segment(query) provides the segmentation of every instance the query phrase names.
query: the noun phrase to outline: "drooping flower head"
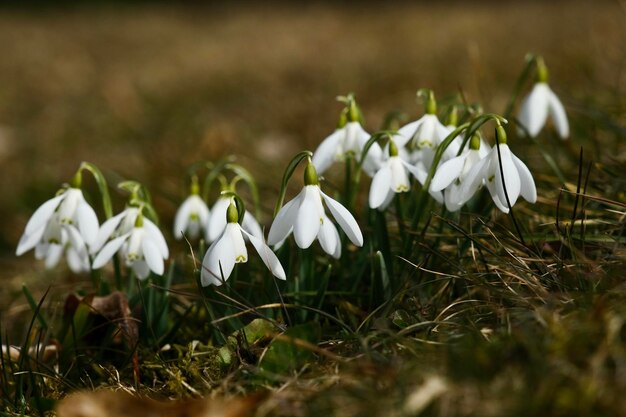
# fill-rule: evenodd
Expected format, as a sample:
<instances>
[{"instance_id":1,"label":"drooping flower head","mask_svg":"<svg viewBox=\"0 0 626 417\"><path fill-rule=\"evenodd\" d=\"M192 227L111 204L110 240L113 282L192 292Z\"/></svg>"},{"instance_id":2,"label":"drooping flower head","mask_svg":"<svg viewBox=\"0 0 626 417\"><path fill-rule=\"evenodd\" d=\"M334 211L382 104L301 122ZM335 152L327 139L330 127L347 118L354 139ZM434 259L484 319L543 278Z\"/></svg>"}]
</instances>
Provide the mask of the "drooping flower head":
<instances>
[{"instance_id":1,"label":"drooping flower head","mask_svg":"<svg viewBox=\"0 0 626 417\"><path fill-rule=\"evenodd\" d=\"M214 285L218 286L223 284L229 277L233 270L236 263L244 263L248 261L248 254L244 238L250 241L266 266L275 277L285 280L286 276L283 268L278 259L269 246L265 243L263 238L257 237L247 232L239 223L239 213L231 197L226 212L226 225L221 234L211 245L205 254L202 265L201 282L203 286Z\"/></svg>"},{"instance_id":2,"label":"drooping flower head","mask_svg":"<svg viewBox=\"0 0 626 417\"><path fill-rule=\"evenodd\" d=\"M481 144L482 140L476 132L469 142L469 149L465 151L460 155L450 159L440 165L434 175L430 186L430 190L436 192L444 190L444 199L447 210L452 212L457 211L472 197L476 189L464 189L463 185L468 174L473 167L483 158L487 155L488 151L485 145Z\"/></svg>"},{"instance_id":3,"label":"drooping flower head","mask_svg":"<svg viewBox=\"0 0 626 417\"><path fill-rule=\"evenodd\" d=\"M342 161L349 155L353 156L359 162L362 150L371 135L363 129L361 122L361 114L354 98L351 94L346 97L339 97L340 100L346 102L346 107L342 112L337 129L330 135L323 140L314 153L312 161L318 173L322 174L336 161ZM362 165L363 169L368 175L373 176L378 168L382 154L382 150L378 144L374 144L369 150Z\"/></svg>"},{"instance_id":4,"label":"drooping flower head","mask_svg":"<svg viewBox=\"0 0 626 417\"><path fill-rule=\"evenodd\" d=\"M511 208L515 203L520 195L530 203L535 203L537 197L535 185L532 175L524 163L511 152L507 143L506 131L499 123L496 129L497 144L491 149L489 153L474 165L464 178L460 193L463 196L471 196L482 184L486 185L496 206L505 213L509 213L509 202Z\"/></svg>"},{"instance_id":5,"label":"drooping flower head","mask_svg":"<svg viewBox=\"0 0 626 417\"><path fill-rule=\"evenodd\" d=\"M344 206L321 191L315 167L310 160L304 172L304 188L295 198L287 203L281 208L273 222L268 237L268 244L273 245L279 244L293 232L297 246L304 249L310 247L314 240L318 239L323 250L335 258L339 258L341 254L341 244L337 230L326 214L322 202L323 200L333 216L352 243L358 246L363 246L363 238L362 233L355 219Z\"/></svg>"},{"instance_id":6,"label":"drooping flower head","mask_svg":"<svg viewBox=\"0 0 626 417\"><path fill-rule=\"evenodd\" d=\"M211 214L208 224L206 238L209 243L214 241L222 235L222 233L227 225L227 211L233 198L227 195L231 192L228 192L220 196L211 209ZM246 210L241 226L247 233L261 239L263 238L263 233L261 227L258 222L250 212Z\"/></svg>"},{"instance_id":7,"label":"drooping flower head","mask_svg":"<svg viewBox=\"0 0 626 417\"><path fill-rule=\"evenodd\" d=\"M436 114L437 110L437 106L434 94L431 90L421 90L417 93L419 97L425 97L425 114L419 119L403 126L398 131L398 137L394 138L399 148L405 148L409 156L409 162L415 164L422 164L427 172L432 162L437 146L450 134L451 130L442 124L439 120Z\"/></svg>"},{"instance_id":8,"label":"drooping flower head","mask_svg":"<svg viewBox=\"0 0 626 417\"><path fill-rule=\"evenodd\" d=\"M45 259L45 264L48 269L54 267L65 252L71 270L77 273L89 271L89 264L88 247L94 243L98 232L99 224L95 211L86 201L81 190L82 177L80 171L73 178L71 185L67 187L55 197L42 204L33 214L29 220L16 250L16 255L20 256L31 249L35 248L36 259Z\"/></svg>"},{"instance_id":9,"label":"drooping flower head","mask_svg":"<svg viewBox=\"0 0 626 417\"><path fill-rule=\"evenodd\" d=\"M173 231L175 238L181 240L185 234L191 239L195 239L208 230L210 211L203 199L200 197L198 180L196 176L192 177L190 194L187 198L181 205L177 211L175 218Z\"/></svg>"},{"instance_id":10,"label":"drooping flower head","mask_svg":"<svg viewBox=\"0 0 626 417\"><path fill-rule=\"evenodd\" d=\"M536 60L537 66L537 81L530 93L523 100L519 111L518 120L523 129L521 131L525 130L531 137L535 137L546 123L550 117L561 139L566 139L569 135L569 124L565 110L560 100L548 85L548 71L543 59L539 58Z\"/></svg>"},{"instance_id":11,"label":"drooping flower head","mask_svg":"<svg viewBox=\"0 0 626 417\"><path fill-rule=\"evenodd\" d=\"M396 193L406 192L410 190L409 173L417 177L418 174L415 168L403 160L398 154L398 149L392 137L387 147L388 155L387 159L381 163L381 167L374 176L370 187L369 200L369 207L374 208L385 209L391 201Z\"/></svg>"},{"instance_id":12,"label":"drooping flower head","mask_svg":"<svg viewBox=\"0 0 626 417\"><path fill-rule=\"evenodd\" d=\"M159 231L160 238L155 236L154 232L145 228L146 222L139 208L135 216L135 221L131 230L109 241L102 248L96 255L92 265L93 269L101 269L116 253L120 254L126 266L132 269L136 276L140 279L144 279L148 277L151 271L158 275L164 274L164 262L167 257L163 252L161 240L162 236Z\"/></svg>"}]
</instances>

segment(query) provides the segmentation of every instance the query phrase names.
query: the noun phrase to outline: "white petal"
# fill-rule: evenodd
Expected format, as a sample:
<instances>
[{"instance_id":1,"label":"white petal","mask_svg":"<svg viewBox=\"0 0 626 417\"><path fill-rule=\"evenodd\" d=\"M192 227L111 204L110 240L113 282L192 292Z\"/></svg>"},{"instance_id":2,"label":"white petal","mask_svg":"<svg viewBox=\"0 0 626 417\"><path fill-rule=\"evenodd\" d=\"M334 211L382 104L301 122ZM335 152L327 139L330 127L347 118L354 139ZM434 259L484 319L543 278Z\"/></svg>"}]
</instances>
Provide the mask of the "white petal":
<instances>
[{"instance_id":1,"label":"white petal","mask_svg":"<svg viewBox=\"0 0 626 417\"><path fill-rule=\"evenodd\" d=\"M434 137L435 138L434 147L439 146L447 137L453 130L452 130L444 125L436 118L435 128L435 132ZM453 151L455 144L454 146L454 141L447 147L445 152L449 153ZM451 156L456 156L455 154ZM457 150L458 152L458 147Z\"/></svg>"},{"instance_id":2,"label":"white petal","mask_svg":"<svg viewBox=\"0 0 626 417\"><path fill-rule=\"evenodd\" d=\"M249 233L244 230L243 232L247 237L250 241L266 266L274 276L282 280L286 280L286 275L282 265L274 253L271 249L262 239L255 236Z\"/></svg>"},{"instance_id":3,"label":"white petal","mask_svg":"<svg viewBox=\"0 0 626 417\"><path fill-rule=\"evenodd\" d=\"M213 285L220 286L223 282L228 279L235 265L235 258L232 240L222 234L209 248L206 253L202 263L201 282L203 286Z\"/></svg>"},{"instance_id":4,"label":"white petal","mask_svg":"<svg viewBox=\"0 0 626 417\"><path fill-rule=\"evenodd\" d=\"M550 90L548 97L548 101L549 111L552 117L555 126L557 130L559 135L562 139L566 139L569 135L569 125L566 113L564 108L561 102L555 94Z\"/></svg>"},{"instance_id":5,"label":"white petal","mask_svg":"<svg viewBox=\"0 0 626 417\"><path fill-rule=\"evenodd\" d=\"M510 150L506 144L500 145L499 144L501 161L497 160L498 156L497 149L492 150L493 158L497 161L495 165L496 169L495 174L495 187L499 200L507 207L507 201L506 197L507 194L511 206L513 206L519 197L521 187L519 175L515 165L512 160ZM502 180L502 174L504 175L504 184ZM502 166L502 173L500 171L499 166ZM505 194L505 186L506 188L506 195Z\"/></svg>"},{"instance_id":6,"label":"white petal","mask_svg":"<svg viewBox=\"0 0 626 417\"><path fill-rule=\"evenodd\" d=\"M369 200L369 206L372 208L378 208L382 204L389 193L391 189L391 177L392 175L389 166L385 166L376 173L373 179L370 187Z\"/></svg>"},{"instance_id":7,"label":"white petal","mask_svg":"<svg viewBox=\"0 0 626 417\"><path fill-rule=\"evenodd\" d=\"M167 259L169 256L169 250L167 244L163 235L159 228L150 220L146 218L144 218L143 228L153 243L155 243L159 250L163 259Z\"/></svg>"},{"instance_id":8,"label":"white petal","mask_svg":"<svg viewBox=\"0 0 626 417\"><path fill-rule=\"evenodd\" d=\"M494 203L502 212L507 213L509 212L509 209L507 205L506 201L501 201L496 190L496 188L495 181L487 181L486 186L491 196Z\"/></svg>"},{"instance_id":9,"label":"white petal","mask_svg":"<svg viewBox=\"0 0 626 417\"><path fill-rule=\"evenodd\" d=\"M16 250L16 255L19 256L36 246L41 240L44 234L46 226L44 223L39 229L32 230L32 233L28 234L25 232L21 237Z\"/></svg>"},{"instance_id":10,"label":"white petal","mask_svg":"<svg viewBox=\"0 0 626 417\"><path fill-rule=\"evenodd\" d=\"M216 240L223 232L227 222L226 215L227 217L227 210L230 204L231 200L230 198L219 198L213 206L211 210L211 215L209 219L207 234L207 241L212 242Z\"/></svg>"},{"instance_id":11,"label":"white petal","mask_svg":"<svg viewBox=\"0 0 626 417\"><path fill-rule=\"evenodd\" d=\"M78 205L76 212L77 221L78 225L78 229L85 243L90 246L95 242L98 236L99 224L96 214L93 208L83 199Z\"/></svg>"},{"instance_id":12,"label":"white petal","mask_svg":"<svg viewBox=\"0 0 626 417\"><path fill-rule=\"evenodd\" d=\"M75 273L83 273L89 271L89 260L86 252L79 253L78 251L71 247L66 249L66 257L69 268Z\"/></svg>"},{"instance_id":13,"label":"white petal","mask_svg":"<svg viewBox=\"0 0 626 417\"><path fill-rule=\"evenodd\" d=\"M297 212L294 224L294 235L296 243L299 247L305 249L310 246L317 236L321 225L323 213L323 208L320 210L321 203L319 186L313 185L304 186L305 193Z\"/></svg>"},{"instance_id":14,"label":"white petal","mask_svg":"<svg viewBox=\"0 0 626 417\"><path fill-rule=\"evenodd\" d=\"M142 252L149 269L158 275L163 275L164 271L164 261L162 256L158 247L149 237L149 235L144 235L142 242Z\"/></svg>"},{"instance_id":15,"label":"white petal","mask_svg":"<svg viewBox=\"0 0 626 417\"><path fill-rule=\"evenodd\" d=\"M84 198L81 190L77 188L68 188L64 193L65 198L63 200L59 205L58 212L61 223L67 223L71 222L75 220L76 210L79 204L84 201Z\"/></svg>"},{"instance_id":16,"label":"white petal","mask_svg":"<svg viewBox=\"0 0 626 417\"><path fill-rule=\"evenodd\" d=\"M446 188L461 175L467 155L465 154L454 158L453 158L445 162L438 167L431 181L430 190L435 191L440 191Z\"/></svg>"},{"instance_id":17,"label":"white petal","mask_svg":"<svg viewBox=\"0 0 626 417\"><path fill-rule=\"evenodd\" d=\"M405 147L410 140L415 136L418 130L423 122L424 118L423 117L415 121L407 124L401 127L398 131L398 135L394 136L394 141L398 147Z\"/></svg>"},{"instance_id":18,"label":"white petal","mask_svg":"<svg viewBox=\"0 0 626 417\"><path fill-rule=\"evenodd\" d=\"M390 188L389 187L388 192L380 206L377 209L382 212L383 211L389 206L394 197L396 193Z\"/></svg>"},{"instance_id":19,"label":"white petal","mask_svg":"<svg viewBox=\"0 0 626 417\"><path fill-rule=\"evenodd\" d=\"M263 232L260 225L250 212L246 211L241 225L244 230L250 234L259 238L263 238Z\"/></svg>"},{"instance_id":20,"label":"white petal","mask_svg":"<svg viewBox=\"0 0 626 417\"><path fill-rule=\"evenodd\" d=\"M70 246L81 253L87 254L87 248L83 238L81 234L75 226L71 225L63 225L63 229L65 234L66 234L67 238L65 238L63 243L67 240Z\"/></svg>"},{"instance_id":21,"label":"white petal","mask_svg":"<svg viewBox=\"0 0 626 417\"><path fill-rule=\"evenodd\" d=\"M511 154L513 161L518 172L519 173L521 185L520 194L524 199L531 203L535 203L537 198L535 183L531 173L525 164L518 158L513 154Z\"/></svg>"},{"instance_id":22,"label":"white petal","mask_svg":"<svg viewBox=\"0 0 626 417\"><path fill-rule=\"evenodd\" d=\"M320 191L320 192L333 216L352 243L359 247L363 245L363 236L358 224L350 212L341 204Z\"/></svg>"},{"instance_id":23,"label":"white petal","mask_svg":"<svg viewBox=\"0 0 626 417\"><path fill-rule=\"evenodd\" d=\"M403 166L423 185L425 182L428 174L425 169L424 165L421 163L416 164L418 165L411 165L411 164L404 161L403 162Z\"/></svg>"},{"instance_id":24,"label":"white petal","mask_svg":"<svg viewBox=\"0 0 626 417\"><path fill-rule=\"evenodd\" d=\"M484 157L477 162L467 174L465 177L461 187L461 195L458 200L465 202L469 201L486 179L487 173L489 171L491 159L489 155Z\"/></svg>"},{"instance_id":25,"label":"white petal","mask_svg":"<svg viewBox=\"0 0 626 417\"><path fill-rule=\"evenodd\" d=\"M126 234L110 241L102 248L95 258L92 264L92 269L98 269L104 266L113 256L121 247L131 234Z\"/></svg>"},{"instance_id":26,"label":"white petal","mask_svg":"<svg viewBox=\"0 0 626 417\"><path fill-rule=\"evenodd\" d=\"M447 211L454 212L460 210L463 205L467 201L460 201L461 193L461 187L458 185L453 183L449 187L445 189L444 196L445 204Z\"/></svg>"},{"instance_id":27,"label":"white petal","mask_svg":"<svg viewBox=\"0 0 626 417\"><path fill-rule=\"evenodd\" d=\"M518 119L521 125L525 127L531 137L535 137L545 124L548 114L549 87L544 83L537 83L529 94L522 103Z\"/></svg>"},{"instance_id":28,"label":"white petal","mask_svg":"<svg viewBox=\"0 0 626 417\"><path fill-rule=\"evenodd\" d=\"M389 160L389 166L391 173L391 189L396 193L409 191L410 187L409 180L407 173L407 169L403 165L404 162L398 157L391 157Z\"/></svg>"},{"instance_id":29,"label":"white petal","mask_svg":"<svg viewBox=\"0 0 626 417\"><path fill-rule=\"evenodd\" d=\"M338 129L322 141L314 153L312 160L313 164L320 175L330 167L335 160L337 153L340 139L346 132L342 129Z\"/></svg>"},{"instance_id":30,"label":"white petal","mask_svg":"<svg viewBox=\"0 0 626 417\"><path fill-rule=\"evenodd\" d=\"M416 137L417 141L416 144L418 148L426 147L429 148L435 148L438 144L436 129L436 127L439 122L436 116L428 114L423 116L423 121L418 130Z\"/></svg>"},{"instance_id":31,"label":"white petal","mask_svg":"<svg viewBox=\"0 0 626 417\"><path fill-rule=\"evenodd\" d=\"M46 224L53 214L61 201L65 196L65 194L62 194L49 200L42 204L33 214L27 223L24 233L29 235L38 229Z\"/></svg>"},{"instance_id":32,"label":"white petal","mask_svg":"<svg viewBox=\"0 0 626 417\"><path fill-rule=\"evenodd\" d=\"M181 240L184 234L187 230L190 220L191 215L191 211L193 207L193 201L190 195L181 205L178 209L175 216L173 234L176 239Z\"/></svg>"},{"instance_id":33,"label":"white petal","mask_svg":"<svg viewBox=\"0 0 626 417\"><path fill-rule=\"evenodd\" d=\"M340 240L337 238L338 234L337 230L328 217L326 217L321 227L318 235L318 239L323 250L330 255L333 256L337 253L337 245L341 246L340 245Z\"/></svg>"},{"instance_id":34,"label":"white petal","mask_svg":"<svg viewBox=\"0 0 626 417\"><path fill-rule=\"evenodd\" d=\"M49 245L45 260L45 266L47 269L51 269L55 267L58 263L63 253L63 245L59 244L53 244Z\"/></svg>"},{"instance_id":35,"label":"white petal","mask_svg":"<svg viewBox=\"0 0 626 417\"><path fill-rule=\"evenodd\" d=\"M248 259L248 255L245 243L241 226L237 223L228 223L225 229L224 234L224 238L228 238L231 239L232 245L234 251L235 263L245 263Z\"/></svg>"},{"instance_id":36,"label":"white petal","mask_svg":"<svg viewBox=\"0 0 626 417\"><path fill-rule=\"evenodd\" d=\"M107 241L111 237L122 220L126 215L126 210L117 215L105 221L102 225L99 230L96 238L90 247L91 254L98 252Z\"/></svg>"},{"instance_id":37,"label":"white petal","mask_svg":"<svg viewBox=\"0 0 626 417\"><path fill-rule=\"evenodd\" d=\"M292 230L301 201L304 197L305 192L304 188L297 196L282 207L273 221L268 236L268 244L272 246L276 245L280 242L284 241Z\"/></svg>"},{"instance_id":38,"label":"white petal","mask_svg":"<svg viewBox=\"0 0 626 417\"><path fill-rule=\"evenodd\" d=\"M133 262L132 267L133 270L136 276L141 280L142 280L148 277L150 272L150 269L148 265L145 261L138 259Z\"/></svg>"}]
</instances>

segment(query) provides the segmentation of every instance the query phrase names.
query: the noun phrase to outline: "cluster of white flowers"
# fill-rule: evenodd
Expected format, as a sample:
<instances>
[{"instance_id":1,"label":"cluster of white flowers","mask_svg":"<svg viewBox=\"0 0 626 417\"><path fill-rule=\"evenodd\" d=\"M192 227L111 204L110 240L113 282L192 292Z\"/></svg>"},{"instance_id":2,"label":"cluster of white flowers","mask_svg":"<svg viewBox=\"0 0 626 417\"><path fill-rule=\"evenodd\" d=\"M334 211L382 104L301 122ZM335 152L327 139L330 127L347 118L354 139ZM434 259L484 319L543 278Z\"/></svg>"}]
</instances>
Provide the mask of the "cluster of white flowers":
<instances>
[{"instance_id":1,"label":"cluster of white flowers","mask_svg":"<svg viewBox=\"0 0 626 417\"><path fill-rule=\"evenodd\" d=\"M412 176L437 201L451 211L459 211L483 185L490 193L496 207L507 214L520 196L533 204L538 196L529 168L509 150L505 129L497 122L495 147L490 148L478 132L463 132L453 139L454 121L447 126L439 122L434 94L428 90L419 90L425 100L425 115L385 135L389 141L381 147L362 126L361 114L352 95L340 98L346 103L337 129L322 141L314 153L306 152L308 160L304 176L304 188L295 198L280 208L271 226L266 244L262 228L250 212L237 208L240 201L230 189L226 188L210 209L200 194L196 176L192 179L191 192L175 214L173 233L176 239L202 237L211 244L204 257L201 281L203 285L221 285L230 275L236 263L245 263L248 259L246 241L250 242L272 274L282 280L286 279L285 271L269 245L279 248L292 232L297 246L306 250L317 239L325 252L335 258L340 258L342 251L339 229L326 213L324 205L350 241L357 246L363 246L363 235L354 217L347 208L321 191L318 177L336 161L352 158L363 171L372 178L368 202L371 209L385 210L396 194L410 191ZM151 272L162 276L169 253L167 244L158 226L143 215L143 206L132 199L129 207L99 225L96 214L86 201L80 187L80 169L69 186L36 210L27 224L16 251L18 256L34 248L36 259L43 259L47 268L54 267L65 253L70 270L78 273L101 268L117 254L139 279L146 279ZM560 136L565 139L569 133L569 126L563 106L547 84L547 71L542 61L538 61L538 82L522 103L518 120L519 131L535 137L550 115Z\"/></svg>"},{"instance_id":2,"label":"cluster of white flowers","mask_svg":"<svg viewBox=\"0 0 626 417\"><path fill-rule=\"evenodd\" d=\"M531 173L523 162L510 151L504 129L499 125L497 130L498 144L491 149L477 132L466 141L469 145L462 149L464 135L446 141L427 192L438 202L444 204L449 211L458 211L472 198L478 189L484 186L488 189L496 206L507 214L520 196L533 204L536 200L536 189ZM446 139L457 128L452 124L447 126L441 123L436 114L436 103L433 92L429 90L426 94L426 112L422 117L399 128L395 133L388 135L388 143L382 148L375 142L365 156L362 166L364 172L373 177L369 194L369 207L385 211L395 194L410 191L410 174L424 187L435 162L435 155ZM519 116L520 132L535 136L547 120L548 115L552 115L556 129L563 139L569 135L568 121L562 104L548 86L545 67L541 67L538 76L538 82L522 103ZM359 158L371 136L362 128L358 121L352 121L327 137L317 149L313 157L313 162L320 172L328 169L332 162L343 160L350 153Z\"/></svg>"}]
</instances>

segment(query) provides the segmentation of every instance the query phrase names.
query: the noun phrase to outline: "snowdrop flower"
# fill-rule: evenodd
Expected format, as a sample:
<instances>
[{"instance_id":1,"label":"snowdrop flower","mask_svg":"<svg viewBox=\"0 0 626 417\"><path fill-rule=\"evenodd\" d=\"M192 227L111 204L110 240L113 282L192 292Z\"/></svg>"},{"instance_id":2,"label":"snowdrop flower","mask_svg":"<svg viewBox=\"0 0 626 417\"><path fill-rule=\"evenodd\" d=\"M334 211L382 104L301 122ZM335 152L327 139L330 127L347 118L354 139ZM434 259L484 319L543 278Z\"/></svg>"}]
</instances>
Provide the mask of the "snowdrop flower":
<instances>
[{"instance_id":1,"label":"snowdrop flower","mask_svg":"<svg viewBox=\"0 0 626 417\"><path fill-rule=\"evenodd\" d=\"M47 269L54 268L57 264L65 251L68 267L75 273L82 273L90 271L90 262L87 247L79 231L75 226L67 224L62 225L59 220L59 216L55 213L46 226L43 235L43 237L35 247L35 258L39 260L44 260Z\"/></svg>"},{"instance_id":2,"label":"snowdrop flower","mask_svg":"<svg viewBox=\"0 0 626 417\"><path fill-rule=\"evenodd\" d=\"M136 219L133 229L128 232L111 240L105 244L96 256L92 265L93 269L97 269L101 268L119 251L127 267L131 268L139 279L144 279L148 277L151 271L158 275L164 274L164 261L167 257L163 255L159 241L144 226L144 219L142 214L138 213Z\"/></svg>"},{"instance_id":3,"label":"snowdrop flower","mask_svg":"<svg viewBox=\"0 0 626 417\"><path fill-rule=\"evenodd\" d=\"M309 162L305 170L304 178L305 186L298 196L283 206L278 213L272 224L268 237L268 244L275 245L283 241L289 234L293 232L297 246L306 250L317 238L325 252L336 258L340 256L341 244L337 230L325 213L322 201L323 200L335 219L344 231L351 242L357 246L363 246L363 238L362 233L355 219L345 207L322 192L319 186L316 170L312 162Z\"/></svg>"},{"instance_id":4,"label":"snowdrop flower","mask_svg":"<svg viewBox=\"0 0 626 417\"><path fill-rule=\"evenodd\" d=\"M521 105L518 117L518 121L526 130L531 137L535 137L546 123L549 116L551 118L561 139L566 139L569 135L569 124L565 110L560 100L547 84L548 76L547 70L543 61L539 61L537 70L538 72L538 79L530 93L526 96Z\"/></svg>"},{"instance_id":5,"label":"snowdrop flower","mask_svg":"<svg viewBox=\"0 0 626 417\"><path fill-rule=\"evenodd\" d=\"M245 245L244 236L250 241L271 273L276 277L282 280L287 279L284 270L278 259L269 246L264 242L263 237L259 238L245 231L243 227L239 225L237 209L230 199L225 216L228 222L218 239L210 246L205 255L202 263L201 282L203 286L214 285L218 286L228 279L236 263L244 263L248 261L248 253Z\"/></svg>"},{"instance_id":6,"label":"snowdrop flower","mask_svg":"<svg viewBox=\"0 0 626 417\"><path fill-rule=\"evenodd\" d=\"M473 195L476 189L471 189L464 190L463 186L465 179L472 168L483 158L487 155L488 151L486 147L481 144L482 140L478 134L474 134L469 143L469 150L441 164L438 168L431 182L430 189L432 191L437 192L445 189L444 198L446 207L450 212L458 211Z\"/></svg>"},{"instance_id":7,"label":"snowdrop flower","mask_svg":"<svg viewBox=\"0 0 626 417\"><path fill-rule=\"evenodd\" d=\"M109 219L103 223L91 248L92 255L101 250L108 241L128 234L133 231L138 220L141 209L137 207L130 206L117 215ZM153 222L141 215L144 233L150 236L150 240L156 244L163 259L169 258L169 249L161 231Z\"/></svg>"},{"instance_id":8,"label":"snowdrop flower","mask_svg":"<svg viewBox=\"0 0 626 417\"><path fill-rule=\"evenodd\" d=\"M57 196L43 203L33 214L29 220L16 250L16 255L19 256L33 248L36 250L36 259L46 259L46 267L51 268L57 264L64 251L67 251L68 263L73 272L83 272L89 270L86 247L94 243L99 227L98 220L94 210L86 201L80 189L80 172L72 181L75 186L69 187Z\"/></svg>"},{"instance_id":9,"label":"snowdrop flower","mask_svg":"<svg viewBox=\"0 0 626 417\"><path fill-rule=\"evenodd\" d=\"M353 154L356 160L359 161L364 146L371 136L365 131L359 121L358 110L353 99L349 105L346 115L347 119L340 120L339 126L332 134L325 138L315 151L313 157L312 161L318 173L322 174L336 161L341 161L345 159L346 155ZM368 175L373 176L379 166L380 160L382 156L382 150L379 145L375 143L371 147L368 152L362 165L363 169Z\"/></svg>"},{"instance_id":10,"label":"snowdrop flower","mask_svg":"<svg viewBox=\"0 0 626 417\"><path fill-rule=\"evenodd\" d=\"M193 177L191 187L191 193L178 209L175 217L173 233L176 239L182 239L185 234L192 240L198 238L202 231L208 229L210 211L203 199L199 195L199 188L197 178Z\"/></svg>"},{"instance_id":11,"label":"snowdrop flower","mask_svg":"<svg viewBox=\"0 0 626 417\"><path fill-rule=\"evenodd\" d=\"M213 242L222 235L223 232L227 225L227 211L232 201L232 197L226 196L221 196L216 202L211 209L211 215L208 222L206 237L207 242ZM263 233L259 224L252 214L247 211L245 211L244 217L241 226L247 233L261 239L263 238Z\"/></svg>"},{"instance_id":12,"label":"snowdrop flower","mask_svg":"<svg viewBox=\"0 0 626 417\"><path fill-rule=\"evenodd\" d=\"M462 196L471 196L484 182L488 189L496 206L505 213L509 212L506 195L512 208L520 195L530 203L535 203L537 196L533 177L525 164L511 152L506 142L506 134L503 127L498 125L495 132L500 142L490 150L489 154L476 163L464 178L460 194Z\"/></svg>"},{"instance_id":13,"label":"snowdrop flower","mask_svg":"<svg viewBox=\"0 0 626 417\"><path fill-rule=\"evenodd\" d=\"M436 115L436 103L434 95L431 91L426 98L426 114L416 121L407 124L398 130L399 138L396 139L396 145L407 149L410 153L410 163L422 163L427 172L432 162L437 147L452 131L440 122Z\"/></svg>"},{"instance_id":14,"label":"snowdrop flower","mask_svg":"<svg viewBox=\"0 0 626 417\"><path fill-rule=\"evenodd\" d=\"M398 154L398 149L393 140L391 138L387 147L389 156L382 164L381 168L377 171L373 178L370 188L369 199L369 206L374 209L384 210L392 200L395 193L406 192L410 190L409 173L412 173L416 178L418 174L416 168L410 165L402 159Z\"/></svg>"}]
</instances>

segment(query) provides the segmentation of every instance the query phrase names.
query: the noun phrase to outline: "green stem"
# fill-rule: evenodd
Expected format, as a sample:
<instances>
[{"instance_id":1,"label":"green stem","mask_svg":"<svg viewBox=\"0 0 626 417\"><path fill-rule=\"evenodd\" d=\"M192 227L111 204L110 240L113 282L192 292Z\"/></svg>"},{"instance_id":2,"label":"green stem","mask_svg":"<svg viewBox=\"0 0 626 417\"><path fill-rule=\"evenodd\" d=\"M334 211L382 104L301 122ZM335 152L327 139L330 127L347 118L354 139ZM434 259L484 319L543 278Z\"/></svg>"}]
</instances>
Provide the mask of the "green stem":
<instances>
[{"instance_id":1,"label":"green stem","mask_svg":"<svg viewBox=\"0 0 626 417\"><path fill-rule=\"evenodd\" d=\"M281 208L283 204L286 193L287 188L287 184L289 180L293 174L297 166L303 159L307 158L311 158L313 155L311 151L306 150L299 153L291 160L286 169L283 175L281 186L279 194L279 197L275 206L274 213L273 217L276 217Z\"/></svg>"},{"instance_id":2,"label":"green stem","mask_svg":"<svg viewBox=\"0 0 626 417\"><path fill-rule=\"evenodd\" d=\"M511 115L513 110L514 105L521 92L524 85L530 74L531 70L537 59L537 57L533 54L528 54L526 58L526 63L516 82L512 95L510 97L504 112L504 117L508 119Z\"/></svg>"}]
</instances>

